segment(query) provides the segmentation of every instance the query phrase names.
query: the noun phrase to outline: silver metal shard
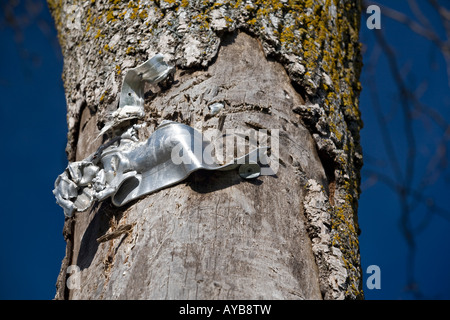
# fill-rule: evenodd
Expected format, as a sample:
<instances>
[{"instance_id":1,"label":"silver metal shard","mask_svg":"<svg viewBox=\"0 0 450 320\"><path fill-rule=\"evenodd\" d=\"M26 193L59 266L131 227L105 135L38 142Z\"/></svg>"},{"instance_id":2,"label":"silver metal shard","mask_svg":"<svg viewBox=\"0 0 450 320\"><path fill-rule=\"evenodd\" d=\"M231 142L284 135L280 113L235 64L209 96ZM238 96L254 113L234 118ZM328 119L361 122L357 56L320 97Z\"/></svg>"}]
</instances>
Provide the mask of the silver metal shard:
<instances>
[{"instance_id":1,"label":"silver metal shard","mask_svg":"<svg viewBox=\"0 0 450 320\"><path fill-rule=\"evenodd\" d=\"M133 106L144 107L144 82L156 84L165 79L168 75L174 71L174 67L169 66L168 64L164 62L164 58L162 54L158 54L135 68L128 70L124 78L120 98L119 108L124 108L128 106Z\"/></svg>"},{"instance_id":2,"label":"silver metal shard","mask_svg":"<svg viewBox=\"0 0 450 320\"><path fill-rule=\"evenodd\" d=\"M93 154L81 161L70 163L65 171L57 178L53 192L59 205L64 208L65 215L69 217L76 211L84 211L96 200L101 200L111 197L114 206L121 206L140 197L176 184L184 180L193 172L201 169L222 171L238 169L240 176L246 179L252 179L260 176L260 168L258 163L265 155L266 147L260 147L223 165L217 163L212 155L210 142L204 139L203 135L192 127L172 121L164 121L146 141L138 142L135 136L133 127L107 145L102 146Z\"/></svg>"},{"instance_id":3,"label":"silver metal shard","mask_svg":"<svg viewBox=\"0 0 450 320\"><path fill-rule=\"evenodd\" d=\"M223 103L218 103L220 102L212 104L208 107L210 111L211 116L212 115L215 115L219 113L223 108L224 107Z\"/></svg>"},{"instance_id":4,"label":"silver metal shard","mask_svg":"<svg viewBox=\"0 0 450 320\"><path fill-rule=\"evenodd\" d=\"M100 136L107 132L110 129L125 121L137 118L141 118L145 115L144 108L144 95L145 83L156 84L166 79L170 74L174 72L174 67L168 65L164 60L164 56L161 54L156 54L155 56L138 66L127 71L123 81L120 97L119 108L111 114L112 120L105 124L99 135Z\"/></svg>"}]
</instances>

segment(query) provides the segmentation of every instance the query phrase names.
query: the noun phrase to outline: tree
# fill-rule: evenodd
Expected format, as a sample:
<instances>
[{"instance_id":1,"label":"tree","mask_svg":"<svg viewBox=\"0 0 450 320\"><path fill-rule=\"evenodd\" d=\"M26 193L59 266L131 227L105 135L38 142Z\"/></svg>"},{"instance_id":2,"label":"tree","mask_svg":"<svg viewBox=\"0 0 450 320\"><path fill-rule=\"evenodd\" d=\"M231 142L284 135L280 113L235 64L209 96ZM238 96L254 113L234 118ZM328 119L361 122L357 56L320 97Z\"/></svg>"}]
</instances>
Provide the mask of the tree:
<instances>
[{"instance_id":1,"label":"tree","mask_svg":"<svg viewBox=\"0 0 450 320\"><path fill-rule=\"evenodd\" d=\"M279 169L276 175L259 177L255 182L244 181L234 173L195 172L184 182L160 191L121 207L115 207L106 200L66 220L63 234L68 244L57 283L56 299L193 299L246 299L250 298L311 299L355 299L363 297L358 238L357 207L362 159L358 133L362 125L358 108L359 76L362 65L358 37L361 9L359 1L310 0L306 1L145 1L104 1L75 2L63 0L49 0L64 58L63 78L67 99L68 141L66 150L69 161L82 160L106 141L96 139L110 112L117 108L124 73L159 52L177 69L171 85L150 88L146 95L146 129L139 132L140 139L146 139L163 119L175 120L199 129L279 129ZM216 115L209 115L204 109L213 101L221 101L225 107Z\"/></svg>"}]
</instances>

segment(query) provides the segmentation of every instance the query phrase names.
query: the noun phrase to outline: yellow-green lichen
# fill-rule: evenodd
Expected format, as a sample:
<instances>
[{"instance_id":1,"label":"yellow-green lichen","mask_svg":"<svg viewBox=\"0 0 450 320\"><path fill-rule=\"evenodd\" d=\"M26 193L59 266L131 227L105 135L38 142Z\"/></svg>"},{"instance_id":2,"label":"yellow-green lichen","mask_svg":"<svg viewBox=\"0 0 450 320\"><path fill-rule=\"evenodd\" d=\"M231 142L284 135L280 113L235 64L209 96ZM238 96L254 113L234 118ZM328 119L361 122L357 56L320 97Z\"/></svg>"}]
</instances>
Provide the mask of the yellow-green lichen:
<instances>
[{"instance_id":1,"label":"yellow-green lichen","mask_svg":"<svg viewBox=\"0 0 450 320\"><path fill-rule=\"evenodd\" d=\"M133 53L135 51L135 47L131 46L129 46L126 50L126 54L128 55Z\"/></svg>"},{"instance_id":2,"label":"yellow-green lichen","mask_svg":"<svg viewBox=\"0 0 450 320\"><path fill-rule=\"evenodd\" d=\"M97 31L97 33L94 38L95 39L99 39L97 38L103 37L101 38L105 37L105 36L100 29Z\"/></svg>"}]
</instances>

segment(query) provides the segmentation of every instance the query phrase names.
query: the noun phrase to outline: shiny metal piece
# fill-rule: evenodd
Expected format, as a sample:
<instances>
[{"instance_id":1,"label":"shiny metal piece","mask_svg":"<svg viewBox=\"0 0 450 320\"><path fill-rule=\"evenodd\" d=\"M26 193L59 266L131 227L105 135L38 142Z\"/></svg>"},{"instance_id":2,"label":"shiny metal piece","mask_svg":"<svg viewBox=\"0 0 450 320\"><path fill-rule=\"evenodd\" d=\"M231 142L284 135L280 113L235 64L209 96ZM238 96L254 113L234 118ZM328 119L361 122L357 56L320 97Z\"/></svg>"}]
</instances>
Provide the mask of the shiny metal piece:
<instances>
[{"instance_id":1,"label":"shiny metal piece","mask_svg":"<svg viewBox=\"0 0 450 320\"><path fill-rule=\"evenodd\" d=\"M137 118L141 118L145 115L144 108L144 95L145 83L156 84L166 79L170 74L174 72L174 67L170 66L163 60L164 56L161 54L156 54L155 56L138 66L127 71L123 81L120 97L119 108L111 114L112 118L102 129L99 135L100 136L107 132L110 129L125 121Z\"/></svg>"},{"instance_id":2,"label":"shiny metal piece","mask_svg":"<svg viewBox=\"0 0 450 320\"><path fill-rule=\"evenodd\" d=\"M117 206L123 205L142 196L176 184L184 180L193 172L201 169L222 171L238 169L240 176L246 179L252 179L260 176L260 168L258 162L265 157L264 151L267 147L260 147L228 163L221 165L217 163L212 155L212 148L210 143L204 139L202 134L191 127L183 124L171 121L164 121L146 141L138 142L134 134L136 125L108 144L100 147L96 152L80 162L70 163L66 170L57 178L53 192L59 205L64 208L65 215L70 217L75 210L84 211L96 200L101 200L111 197L113 204Z\"/></svg>"},{"instance_id":3,"label":"shiny metal piece","mask_svg":"<svg viewBox=\"0 0 450 320\"><path fill-rule=\"evenodd\" d=\"M248 179L252 179L256 178L261 175L261 170L260 166L256 163L255 162L251 162L247 164L242 164L239 168L239 175L243 178Z\"/></svg>"},{"instance_id":4,"label":"shiny metal piece","mask_svg":"<svg viewBox=\"0 0 450 320\"><path fill-rule=\"evenodd\" d=\"M158 54L153 57L142 64L132 69L128 70L124 78L120 98L119 108L124 108L128 106L138 106L143 108L144 104L144 82L156 84L164 80L168 75L174 71L174 67L169 66L164 62L164 58L162 54Z\"/></svg>"},{"instance_id":5,"label":"shiny metal piece","mask_svg":"<svg viewBox=\"0 0 450 320\"><path fill-rule=\"evenodd\" d=\"M212 115L215 115L219 113L224 107L223 103L220 103L218 102L213 104L208 107L210 111L211 116Z\"/></svg>"}]
</instances>

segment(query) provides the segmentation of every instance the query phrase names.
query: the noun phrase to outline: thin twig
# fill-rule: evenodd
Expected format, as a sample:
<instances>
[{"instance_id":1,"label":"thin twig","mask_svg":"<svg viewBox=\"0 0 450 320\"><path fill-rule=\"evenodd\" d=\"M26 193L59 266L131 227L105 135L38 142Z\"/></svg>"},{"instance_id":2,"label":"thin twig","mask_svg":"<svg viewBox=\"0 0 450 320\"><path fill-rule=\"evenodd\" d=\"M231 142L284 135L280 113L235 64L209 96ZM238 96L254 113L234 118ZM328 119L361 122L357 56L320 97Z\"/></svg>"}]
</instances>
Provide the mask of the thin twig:
<instances>
[{"instance_id":1,"label":"thin twig","mask_svg":"<svg viewBox=\"0 0 450 320\"><path fill-rule=\"evenodd\" d=\"M120 226L118 228L96 239L97 243L101 243L107 241L117 238L122 235L122 234L127 233L133 228L133 224L128 224Z\"/></svg>"}]
</instances>

